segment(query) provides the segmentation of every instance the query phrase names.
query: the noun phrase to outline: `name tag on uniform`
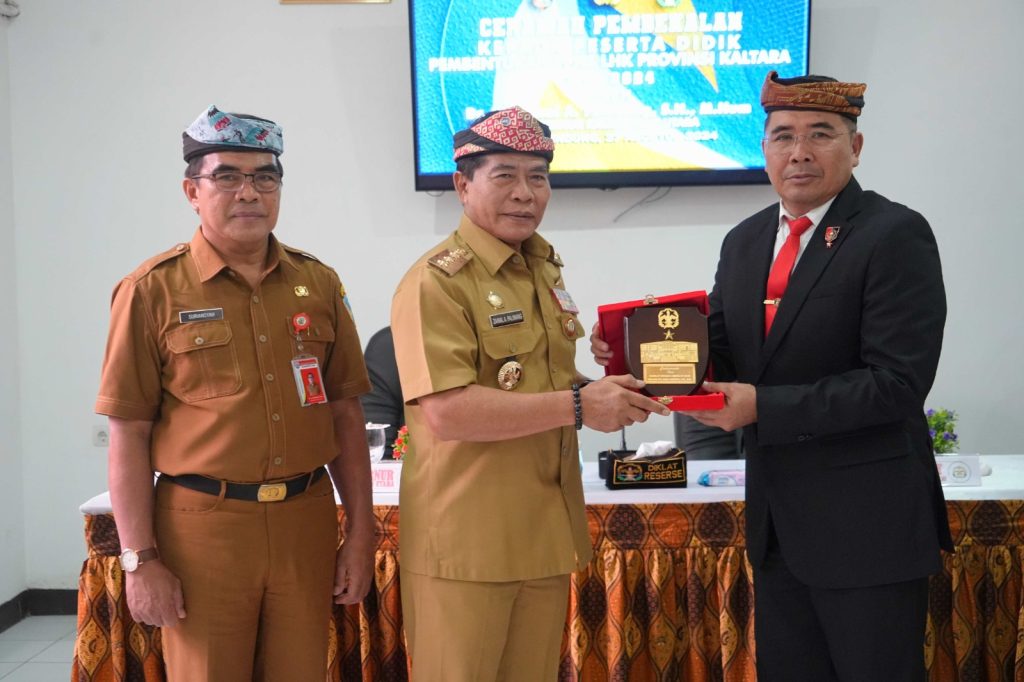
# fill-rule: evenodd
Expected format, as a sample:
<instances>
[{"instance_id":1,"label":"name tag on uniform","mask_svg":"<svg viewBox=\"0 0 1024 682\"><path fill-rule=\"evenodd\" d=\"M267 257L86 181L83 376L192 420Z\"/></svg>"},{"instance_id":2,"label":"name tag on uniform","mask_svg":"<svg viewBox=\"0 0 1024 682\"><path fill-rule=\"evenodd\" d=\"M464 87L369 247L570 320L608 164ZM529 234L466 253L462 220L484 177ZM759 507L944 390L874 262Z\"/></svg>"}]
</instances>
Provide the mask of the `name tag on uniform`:
<instances>
[{"instance_id":1,"label":"name tag on uniform","mask_svg":"<svg viewBox=\"0 0 1024 682\"><path fill-rule=\"evenodd\" d=\"M222 308L209 309L186 311L179 312L179 323L186 323L213 320L221 320L225 317Z\"/></svg>"},{"instance_id":2,"label":"name tag on uniform","mask_svg":"<svg viewBox=\"0 0 1024 682\"><path fill-rule=\"evenodd\" d=\"M525 318L522 310L512 310L507 312L497 313L490 315L490 321L492 328L496 328L523 323Z\"/></svg>"}]
</instances>

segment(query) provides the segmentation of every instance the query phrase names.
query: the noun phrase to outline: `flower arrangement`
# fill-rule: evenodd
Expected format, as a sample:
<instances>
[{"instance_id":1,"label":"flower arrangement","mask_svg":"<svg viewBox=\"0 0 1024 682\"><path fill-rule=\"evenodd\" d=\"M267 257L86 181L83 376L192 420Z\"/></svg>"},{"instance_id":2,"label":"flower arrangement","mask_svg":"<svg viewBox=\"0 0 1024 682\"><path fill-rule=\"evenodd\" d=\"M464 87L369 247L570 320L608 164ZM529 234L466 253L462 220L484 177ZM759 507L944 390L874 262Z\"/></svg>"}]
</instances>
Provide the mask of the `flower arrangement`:
<instances>
[{"instance_id":1,"label":"flower arrangement","mask_svg":"<svg viewBox=\"0 0 1024 682\"><path fill-rule=\"evenodd\" d=\"M397 432L397 436L392 446L392 455L394 460L401 460L405 454L408 446L409 435L407 426L403 425Z\"/></svg>"},{"instance_id":2,"label":"flower arrangement","mask_svg":"<svg viewBox=\"0 0 1024 682\"><path fill-rule=\"evenodd\" d=\"M942 408L940 409L928 409L926 413L929 428L933 443L933 449L936 454L946 454L956 452L959 446L957 434L954 430L957 418L957 414L952 410Z\"/></svg>"}]
</instances>

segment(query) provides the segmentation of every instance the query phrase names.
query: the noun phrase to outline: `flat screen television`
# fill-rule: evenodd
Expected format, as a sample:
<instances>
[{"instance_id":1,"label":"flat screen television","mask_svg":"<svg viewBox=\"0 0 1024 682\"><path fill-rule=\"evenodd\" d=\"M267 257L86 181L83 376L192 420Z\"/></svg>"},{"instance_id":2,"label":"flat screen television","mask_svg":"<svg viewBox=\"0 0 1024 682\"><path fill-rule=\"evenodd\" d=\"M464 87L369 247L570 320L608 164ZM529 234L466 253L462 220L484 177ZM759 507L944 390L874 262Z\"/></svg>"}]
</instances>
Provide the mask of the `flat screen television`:
<instances>
[{"instance_id":1,"label":"flat screen television","mask_svg":"<svg viewBox=\"0 0 1024 682\"><path fill-rule=\"evenodd\" d=\"M551 127L556 148L551 177L552 187L673 186L691 184L749 184L767 182L760 145L764 118L759 102L761 84L771 69L788 78L808 73L810 0L409 0L416 190L452 189L452 134L486 112L518 104Z\"/></svg>"}]
</instances>

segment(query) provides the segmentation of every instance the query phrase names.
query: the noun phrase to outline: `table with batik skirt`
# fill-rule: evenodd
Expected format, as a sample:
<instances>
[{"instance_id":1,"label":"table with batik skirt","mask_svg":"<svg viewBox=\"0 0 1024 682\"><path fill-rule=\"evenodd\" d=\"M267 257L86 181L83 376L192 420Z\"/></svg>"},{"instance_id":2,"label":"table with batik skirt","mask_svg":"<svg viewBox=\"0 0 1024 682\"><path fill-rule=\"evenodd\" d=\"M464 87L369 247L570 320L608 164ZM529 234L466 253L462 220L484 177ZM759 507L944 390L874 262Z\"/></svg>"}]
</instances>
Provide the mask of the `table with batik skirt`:
<instances>
[{"instance_id":1,"label":"table with batik skirt","mask_svg":"<svg viewBox=\"0 0 1024 682\"><path fill-rule=\"evenodd\" d=\"M699 504L592 504L587 507L590 529L596 551L593 561L572 579L559 680L605 681L754 680L753 601L751 570L745 555L742 501ZM1024 500L966 500L947 502L957 554L943 556L943 572L931 579L925 660L932 681L1024 680L1024 593L1021 586L1024 557ZM132 622L125 601L116 527L110 513L84 519L89 555L81 570L77 635L71 682L164 681L159 630ZM329 631L328 680L379 682L408 679L399 594L397 506L374 507L380 530L374 587L360 606L336 607Z\"/></svg>"}]
</instances>

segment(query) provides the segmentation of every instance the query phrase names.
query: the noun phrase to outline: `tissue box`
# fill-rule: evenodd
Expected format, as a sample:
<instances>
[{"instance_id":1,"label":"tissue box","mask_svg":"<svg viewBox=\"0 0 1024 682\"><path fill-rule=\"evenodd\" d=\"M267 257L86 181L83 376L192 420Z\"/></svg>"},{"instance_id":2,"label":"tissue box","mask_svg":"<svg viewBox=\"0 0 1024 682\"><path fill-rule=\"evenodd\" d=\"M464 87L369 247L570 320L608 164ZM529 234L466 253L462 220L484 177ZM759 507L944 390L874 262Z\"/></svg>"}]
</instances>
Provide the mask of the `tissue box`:
<instances>
[{"instance_id":1,"label":"tissue box","mask_svg":"<svg viewBox=\"0 0 1024 682\"><path fill-rule=\"evenodd\" d=\"M605 370L605 375L619 375L628 373L625 356L624 339L624 318L636 308L649 304L647 299L602 305L598 307L598 320L601 337L610 345L614 354ZM674 396L666 404L670 410L707 410L722 409L725 403L723 393L708 393L699 389L695 394ZM683 304L695 307L706 316L709 310L708 298L706 292L702 290L665 296L660 296L655 299L659 304ZM713 368L709 365L706 380L713 380Z\"/></svg>"},{"instance_id":2,"label":"tissue box","mask_svg":"<svg viewBox=\"0 0 1024 682\"><path fill-rule=\"evenodd\" d=\"M979 455L957 455L936 455L935 458L942 486L978 486L982 485L981 476L981 467Z\"/></svg>"},{"instance_id":3,"label":"tissue box","mask_svg":"<svg viewBox=\"0 0 1024 682\"><path fill-rule=\"evenodd\" d=\"M687 487L687 469L685 452L675 447L670 454L651 460L626 460L625 458L636 453L626 450L609 450L608 453L605 483L608 489Z\"/></svg>"}]
</instances>

